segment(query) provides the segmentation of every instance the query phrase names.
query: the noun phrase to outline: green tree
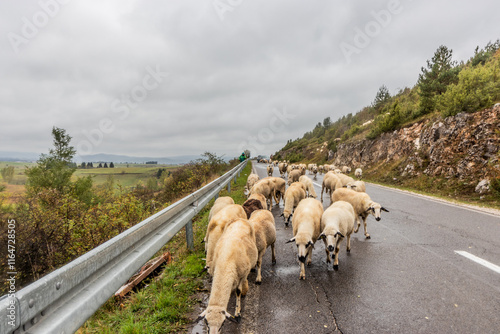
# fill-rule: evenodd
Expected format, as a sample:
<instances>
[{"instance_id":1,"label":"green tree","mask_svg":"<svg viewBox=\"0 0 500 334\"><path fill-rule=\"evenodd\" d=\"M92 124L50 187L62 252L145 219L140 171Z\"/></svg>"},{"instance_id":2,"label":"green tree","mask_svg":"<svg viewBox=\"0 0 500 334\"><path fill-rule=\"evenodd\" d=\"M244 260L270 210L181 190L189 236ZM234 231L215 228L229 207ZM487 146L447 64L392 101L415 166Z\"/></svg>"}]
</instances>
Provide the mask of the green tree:
<instances>
[{"instance_id":1,"label":"green tree","mask_svg":"<svg viewBox=\"0 0 500 334\"><path fill-rule=\"evenodd\" d=\"M327 129L328 128L331 126L332 122L331 123L331 119L330 117L326 117L323 121L323 127Z\"/></svg>"},{"instance_id":2,"label":"green tree","mask_svg":"<svg viewBox=\"0 0 500 334\"><path fill-rule=\"evenodd\" d=\"M64 129L53 127L52 132L54 148L49 150L49 154L42 154L37 162L37 165L26 170L26 174L28 178L27 186L27 190L36 193L43 189L55 189L62 193L67 192L70 184L71 177L76 169L74 165L71 161L76 151L70 144L71 137L67 135Z\"/></svg>"},{"instance_id":3,"label":"green tree","mask_svg":"<svg viewBox=\"0 0 500 334\"><path fill-rule=\"evenodd\" d=\"M418 86L420 90L420 98L419 114L426 114L434 111L436 104L436 97L446 92L448 85L457 82L460 68L456 66L456 62L452 60L452 50L442 45L436 51L431 60L427 60L427 68L422 67L421 69L422 73L419 75Z\"/></svg>"},{"instance_id":4,"label":"green tree","mask_svg":"<svg viewBox=\"0 0 500 334\"><path fill-rule=\"evenodd\" d=\"M8 166L1 169L1 173L2 177L6 183L11 183L14 176L14 167L12 166Z\"/></svg>"},{"instance_id":5,"label":"green tree","mask_svg":"<svg viewBox=\"0 0 500 334\"><path fill-rule=\"evenodd\" d=\"M385 85L382 85L379 89L377 93L373 102L373 107L378 110L379 108L380 107L388 101L391 97L391 96L388 89Z\"/></svg>"}]
</instances>

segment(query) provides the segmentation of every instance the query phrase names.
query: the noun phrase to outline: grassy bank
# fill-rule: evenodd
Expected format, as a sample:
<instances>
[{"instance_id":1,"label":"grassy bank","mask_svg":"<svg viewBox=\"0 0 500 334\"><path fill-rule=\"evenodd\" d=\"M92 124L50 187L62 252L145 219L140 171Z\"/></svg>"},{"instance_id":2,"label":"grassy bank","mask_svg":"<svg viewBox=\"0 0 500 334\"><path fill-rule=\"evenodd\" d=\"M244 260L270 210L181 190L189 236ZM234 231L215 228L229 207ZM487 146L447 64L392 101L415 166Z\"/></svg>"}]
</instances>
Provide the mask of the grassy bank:
<instances>
[{"instance_id":1,"label":"grassy bank","mask_svg":"<svg viewBox=\"0 0 500 334\"><path fill-rule=\"evenodd\" d=\"M168 251L173 255L173 262L164 268L159 276L145 280L137 290L132 292L122 301L112 298L105 303L84 325L77 333L81 334L100 333L125 333L129 334L150 333L183 333L187 331L187 325L194 320L188 317L198 302L197 296L203 285L203 279L206 274L202 271L205 264L203 260L205 256L202 241L206 231L209 211L213 203L213 201L193 219L195 251L189 251L186 246L184 229L174 237L158 254ZM245 168L238 179L236 184L231 183L231 191L230 195L224 189L219 196L231 196L237 203L242 204L245 199L243 192L247 177L251 170L250 162Z\"/></svg>"}]
</instances>

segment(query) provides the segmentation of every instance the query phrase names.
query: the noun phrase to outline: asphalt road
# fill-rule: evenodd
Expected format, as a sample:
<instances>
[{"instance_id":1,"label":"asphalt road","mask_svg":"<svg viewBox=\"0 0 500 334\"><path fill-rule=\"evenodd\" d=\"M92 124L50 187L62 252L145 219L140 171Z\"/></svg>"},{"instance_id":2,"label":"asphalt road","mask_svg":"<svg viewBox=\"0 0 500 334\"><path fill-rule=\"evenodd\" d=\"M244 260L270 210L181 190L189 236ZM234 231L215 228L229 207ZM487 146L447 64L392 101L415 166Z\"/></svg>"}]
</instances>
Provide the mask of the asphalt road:
<instances>
[{"instance_id":1,"label":"asphalt road","mask_svg":"<svg viewBox=\"0 0 500 334\"><path fill-rule=\"evenodd\" d=\"M277 265L271 265L270 248L265 254L262 267L263 282L261 286L253 284L255 273L249 274L250 290L243 303L241 324L225 323L221 333L435 333L500 333L500 247L500 216L437 201L411 194L369 184L366 190L373 200L380 203L391 212L382 212L382 220L377 222L372 215L368 219L368 229L372 239L365 239L362 226L351 238L351 253L346 253L344 240L339 256L339 270L335 271L326 262L323 241L318 241L313 252L312 267L306 267L306 281L299 280L299 267L294 243L284 243L293 236L291 227L286 228L281 217L282 203L272 209L276 221L277 235L276 249ZM486 267L460 254L471 254L489 262ZM254 164L255 169L261 178L266 176L265 164ZM322 177L318 174L316 191L320 196ZM230 300L228 310L234 312L234 297ZM326 195L324 199L325 209L331 202ZM276 167L273 176L280 176Z\"/></svg>"}]
</instances>

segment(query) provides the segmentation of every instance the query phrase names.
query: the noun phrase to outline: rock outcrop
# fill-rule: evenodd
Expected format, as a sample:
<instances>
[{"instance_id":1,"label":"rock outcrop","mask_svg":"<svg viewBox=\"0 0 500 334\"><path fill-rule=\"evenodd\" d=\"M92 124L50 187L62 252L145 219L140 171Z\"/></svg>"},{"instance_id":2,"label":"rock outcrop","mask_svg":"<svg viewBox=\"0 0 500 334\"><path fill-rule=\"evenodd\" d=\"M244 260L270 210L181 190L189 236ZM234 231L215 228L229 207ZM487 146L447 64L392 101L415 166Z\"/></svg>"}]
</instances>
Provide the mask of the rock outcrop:
<instances>
[{"instance_id":1,"label":"rock outcrop","mask_svg":"<svg viewBox=\"0 0 500 334\"><path fill-rule=\"evenodd\" d=\"M344 165L369 169L382 163L400 162L398 169L402 176L424 174L431 176L456 177L460 179L475 182L500 175L499 159L500 139L500 104L496 104L493 108L473 113L460 113L435 122L423 121L390 133L386 133L374 140L365 140L340 144L336 152L332 154L334 164L338 166Z\"/></svg>"}]
</instances>

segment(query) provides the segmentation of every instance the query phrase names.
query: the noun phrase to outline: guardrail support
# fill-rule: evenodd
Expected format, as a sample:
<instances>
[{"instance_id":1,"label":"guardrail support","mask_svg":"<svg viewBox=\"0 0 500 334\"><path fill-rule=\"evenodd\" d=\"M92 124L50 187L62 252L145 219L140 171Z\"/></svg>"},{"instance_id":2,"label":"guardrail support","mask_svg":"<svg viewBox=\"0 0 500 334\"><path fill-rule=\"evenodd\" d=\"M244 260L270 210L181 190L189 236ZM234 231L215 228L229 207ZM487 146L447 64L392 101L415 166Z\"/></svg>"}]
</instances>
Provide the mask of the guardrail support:
<instances>
[{"instance_id":1,"label":"guardrail support","mask_svg":"<svg viewBox=\"0 0 500 334\"><path fill-rule=\"evenodd\" d=\"M228 182L227 187L227 192L230 193L231 191L231 184L232 183Z\"/></svg>"},{"instance_id":2,"label":"guardrail support","mask_svg":"<svg viewBox=\"0 0 500 334\"><path fill-rule=\"evenodd\" d=\"M194 242L193 229L192 220L190 220L185 226L186 238L187 246L190 251L193 251L194 249Z\"/></svg>"}]
</instances>

